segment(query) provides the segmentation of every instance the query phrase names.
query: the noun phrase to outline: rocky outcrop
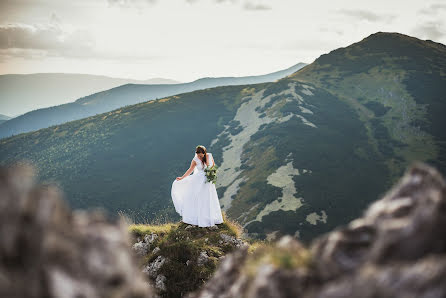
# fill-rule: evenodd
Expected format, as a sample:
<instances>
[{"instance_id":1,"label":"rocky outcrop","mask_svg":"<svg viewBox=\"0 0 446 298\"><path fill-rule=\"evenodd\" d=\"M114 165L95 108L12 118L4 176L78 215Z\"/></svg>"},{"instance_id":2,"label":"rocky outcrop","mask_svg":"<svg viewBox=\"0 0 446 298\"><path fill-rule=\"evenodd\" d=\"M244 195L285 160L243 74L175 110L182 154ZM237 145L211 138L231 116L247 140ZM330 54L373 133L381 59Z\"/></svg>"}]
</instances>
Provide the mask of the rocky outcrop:
<instances>
[{"instance_id":1,"label":"rocky outcrop","mask_svg":"<svg viewBox=\"0 0 446 298\"><path fill-rule=\"evenodd\" d=\"M155 259L155 260L147 265L143 270L143 272L147 274L151 277L153 278L157 278L158 274L157 274L159 270L164 264L167 260L166 258L160 255Z\"/></svg>"},{"instance_id":2,"label":"rocky outcrop","mask_svg":"<svg viewBox=\"0 0 446 298\"><path fill-rule=\"evenodd\" d=\"M249 246L244 246L233 253L226 255L218 269L211 280L197 293L191 293L186 298L204 297L300 297L303 290L314 279L314 275L309 268L309 252L298 242L292 237L288 235L283 237L271 247L267 246L258 248L253 252L249 253Z\"/></svg>"},{"instance_id":3,"label":"rocky outcrop","mask_svg":"<svg viewBox=\"0 0 446 298\"><path fill-rule=\"evenodd\" d=\"M137 242L132 245L133 250L134 250L137 255L142 256L147 255L153 244L158 237L159 236L155 233L153 233L145 236L143 240L137 238Z\"/></svg>"},{"instance_id":4,"label":"rocky outcrop","mask_svg":"<svg viewBox=\"0 0 446 298\"><path fill-rule=\"evenodd\" d=\"M241 249L225 257L212 279L199 291L190 295L189 298L214 297L410 297L446 297L446 182L436 170L424 164L418 163L410 168L396 186L381 199L370 205L362 217L345 226L314 240L308 248L287 236L282 238L270 251L248 253L247 249Z\"/></svg>"},{"instance_id":5,"label":"rocky outcrop","mask_svg":"<svg viewBox=\"0 0 446 298\"><path fill-rule=\"evenodd\" d=\"M130 225L129 230L134 242L132 247L136 255L140 255L142 271L155 285L156 293L163 297L181 297L188 293L196 290L204 284L213 274L218 265L226 254L240 247L248 246L247 242L240 238L241 231L236 223L224 218L224 222L217 226L204 228L180 222L161 225Z\"/></svg>"},{"instance_id":6,"label":"rocky outcrop","mask_svg":"<svg viewBox=\"0 0 446 298\"><path fill-rule=\"evenodd\" d=\"M220 237L223 239L218 242L221 244L232 245L238 248L247 245L242 239L231 236L221 232Z\"/></svg>"},{"instance_id":7,"label":"rocky outcrop","mask_svg":"<svg viewBox=\"0 0 446 298\"><path fill-rule=\"evenodd\" d=\"M207 255L206 251L201 251L197 259L197 264L198 266L202 266L209 260L209 256Z\"/></svg>"},{"instance_id":8,"label":"rocky outcrop","mask_svg":"<svg viewBox=\"0 0 446 298\"><path fill-rule=\"evenodd\" d=\"M317 240L312 247L317 264L323 269L325 279L331 279L340 274L347 273L355 270L366 262L380 264L391 262L415 261L430 254L446 254L446 183L437 171L426 166L418 165L410 170L397 185L382 199L374 203L368 208L363 217L352 222L346 227L333 232Z\"/></svg>"},{"instance_id":9,"label":"rocky outcrop","mask_svg":"<svg viewBox=\"0 0 446 298\"><path fill-rule=\"evenodd\" d=\"M149 282L140 271L131 250L126 224L122 221L109 222L101 212L71 211L64 202L63 193L53 185L34 185L35 170L30 164L22 163L0 168L0 297L147 297L154 297L154 292Z\"/></svg>"}]
</instances>

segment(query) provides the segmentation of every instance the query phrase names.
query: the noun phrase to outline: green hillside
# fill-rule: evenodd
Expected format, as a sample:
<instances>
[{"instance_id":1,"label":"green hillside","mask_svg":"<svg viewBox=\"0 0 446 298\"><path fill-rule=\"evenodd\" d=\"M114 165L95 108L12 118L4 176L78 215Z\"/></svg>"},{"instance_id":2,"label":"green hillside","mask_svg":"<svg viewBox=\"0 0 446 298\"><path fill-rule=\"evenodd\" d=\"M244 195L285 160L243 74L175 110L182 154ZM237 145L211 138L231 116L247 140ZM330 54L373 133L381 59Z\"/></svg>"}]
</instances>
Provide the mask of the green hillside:
<instances>
[{"instance_id":1,"label":"green hillside","mask_svg":"<svg viewBox=\"0 0 446 298\"><path fill-rule=\"evenodd\" d=\"M3 164L22 159L33 161L39 169L41 180L59 182L74 208L86 208L92 206L105 206L109 211L128 210L140 211L141 215L152 217L170 205L170 186L175 177L183 174L193 156L196 144L213 137L233 115L238 95L244 86L210 89L142 103L105 113L1 140L0 145L0 155Z\"/></svg>"},{"instance_id":2,"label":"green hillside","mask_svg":"<svg viewBox=\"0 0 446 298\"><path fill-rule=\"evenodd\" d=\"M428 161L444 171L444 132L440 115L446 111L443 100L445 51L443 45L395 34L377 33L352 46L329 53L290 77L271 83L219 87L187 93L125 107L83 119L0 140L0 163L5 164L21 159L32 160L40 170L40 179L59 183L71 205L77 208L102 206L113 214L121 210L135 218L178 220L170 196L171 182L186 171L194 155L195 145L202 144L212 153L219 168L217 188L222 208L230 218L240 223L252 237L273 239L281 234L291 234L306 241L341 224L345 224L360 215L360 211L382 194L412 160Z\"/></svg>"},{"instance_id":3,"label":"green hillside","mask_svg":"<svg viewBox=\"0 0 446 298\"><path fill-rule=\"evenodd\" d=\"M314 63L288 77L299 81L310 82L331 92L350 104L356 111L367 127L369 138L381 155L387 159L387 164L392 173L393 180L401 175L408 161L419 159L428 161L446 174L446 118L443 114L446 110L446 46L432 41L426 41L396 33L385 33L379 32L368 37L363 40L348 47L335 50L317 59Z\"/></svg>"},{"instance_id":4,"label":"green hillside","mask_svg":"<svg viewBox=\"0 0 446 298\"><path fill-rule=\"evenodd\" d=\"M33 161L40 170L40 178L45 181L56 181L65 192L74 208L102 206L113 213L122 210L138 218L176 218L170 196L171 183L187 169L197 144L203 144L213 153L220 170L218 190L222 206L229 216L244 224L250 233L258 233L260 237L278 230L295 234L298 227L302 237L315 235L351 218L380 192L384 189L387 172L368 143L365 128L350 107L322 89L284 80L278 83L213 88L135 105L80 120L1 140L0 151L3 164L24 158ZM282 166L296 174L284 180L284 186L278 181L268 181ZM378 178L370 183L366 177L372 174ZM276 200L284 194L282 203ZM363 189L370 190L362 196ZM255 220L260 212L262 217Z\"/></svg>"}]
</instances>

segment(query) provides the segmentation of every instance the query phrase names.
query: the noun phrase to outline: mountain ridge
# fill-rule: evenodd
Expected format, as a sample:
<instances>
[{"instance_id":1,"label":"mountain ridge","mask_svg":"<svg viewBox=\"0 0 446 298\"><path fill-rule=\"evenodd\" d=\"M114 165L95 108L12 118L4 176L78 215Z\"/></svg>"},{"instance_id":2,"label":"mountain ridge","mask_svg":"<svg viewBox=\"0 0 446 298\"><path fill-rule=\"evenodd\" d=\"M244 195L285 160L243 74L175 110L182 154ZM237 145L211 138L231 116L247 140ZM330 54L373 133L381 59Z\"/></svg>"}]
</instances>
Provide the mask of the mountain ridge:
<instances>
[{"instance_id":1,"label":"mountain ridge","mask_svg":"<svg viewBox=\"0 0 446 298\"><path fill-rule=\"evenodd\" d=\"M240 77L228 77L200 79L189 83L173 84L140 84L128 83L117 86L85 96L79 98L73 102L57 105L32 111L17 117L12 121L0 126L0 138L35 130L58 124L83 118L93 115L103 113L121 107L152 99L159 98L206 88L210 88L223 85L235 85L257 83L268 81L273 81L288 74L305 65L302 62L287 69L264 75Z\"/></svg>"},{"instance_id":2,"label":"mountain ridge","mask_svg":"<svg viewBox=\"0 0 446 298\"><path fill-rule=\"evenodd\" d=\"M6 74L0 75L0 110L19 116L36 109L58 105L71 102L78 98L92 93L101 91L127 83L144 83L148 84L155 82L162 83L158 80L138 80L129 78L109 77L111 76L78 73L33 73L29 74ZM172 83L177 81L166 80L165 83Z\"/></svg>"},{"instance_id":3,"label":"mountain ridge","mask_svg":"<svg viewBox=\"0 0 446 298\"><path fill-rule=\"evenodd\" d=\"M377 32L347 47L337 49L316 59L314 63L294 73L286 78L306 82L310 82L329 91L347 102L356 109L362 120L366 122L370 139L378 146L383 147L387 146L372 136L376 131L386 129L390 134L390 138L398 147L394 163L393 176L398 178L405 164L398 165L398 159L410 159L408 151L422 151L420 145L429 147L426 152L425 157L431 156L431 161L445 174L446 169L446 163L443 157L446 148L443 144L446 136L441 128L446 126L446 122L440 113L446 109L442 86L446 80L445 70L446 66L446 46L429 40L425 41L399 33ZM412 109L411 116L407 119L405 109ZM423 83L432 90L423 90ZM421 137L425 141L418 141Z\"/></svg>"}]
</instances>

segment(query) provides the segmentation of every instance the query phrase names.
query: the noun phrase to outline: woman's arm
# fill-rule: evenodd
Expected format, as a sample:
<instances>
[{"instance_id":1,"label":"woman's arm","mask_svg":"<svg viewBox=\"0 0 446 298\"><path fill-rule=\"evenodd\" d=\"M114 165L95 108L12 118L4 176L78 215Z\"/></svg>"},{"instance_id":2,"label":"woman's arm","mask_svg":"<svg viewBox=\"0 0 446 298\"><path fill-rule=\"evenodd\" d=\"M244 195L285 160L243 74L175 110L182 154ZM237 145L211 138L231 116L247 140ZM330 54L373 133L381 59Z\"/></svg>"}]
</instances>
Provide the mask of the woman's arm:
<instances>
[{"instance_id":1,"label":"woman's arm","mask_svg":"<svg viewBox=\"0 0 446 298\"><path fill-rule=\"evenodd\" d=\"M193 159L191 162L191 164L189 168L182 177L177 177L177 180L179 180L183 179L191 174L194 169L196 165L196 163Z\"/></svg>"}]
</instances>

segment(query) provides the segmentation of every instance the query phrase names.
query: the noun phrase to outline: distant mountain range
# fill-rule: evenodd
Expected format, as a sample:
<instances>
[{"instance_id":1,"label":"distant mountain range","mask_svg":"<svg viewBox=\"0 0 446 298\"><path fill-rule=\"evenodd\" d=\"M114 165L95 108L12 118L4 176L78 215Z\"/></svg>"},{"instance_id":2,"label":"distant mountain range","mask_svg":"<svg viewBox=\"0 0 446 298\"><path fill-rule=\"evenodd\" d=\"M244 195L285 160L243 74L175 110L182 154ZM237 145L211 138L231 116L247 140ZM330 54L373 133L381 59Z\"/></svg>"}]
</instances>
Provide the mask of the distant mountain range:
<instances>
[{"instance_id":1,"label":"distant mountain range","mask_svg":"<svg viewBox=\"0 0 446 298\"><path fill-rule=\"evenodd\" d=\"M0 124L12 118L13 117L10 117L6 115L0 114Z\"/></svg>"},{"instance_id":2,"label":"distant mountain range","mask_svg":"<svg viewBox=\"0 0 446 298\"><path fill-rule=\"evenodd\" d=\"M313 63L286 77L274 82L219 87L178 94L123 107L101 114L0 140L0 164L7 164L24 158L31 161L38 167L41 181L51 181L60 185L71 205L76 208L104 207L113 214L120 210L143 220L180 219L174 210L170 195L171 182L186 171L193 157L195 146L202 143L212 153L219 169L216 185L222 208L228 216L243 225L252 237L273 239L284 233L307 240L357 218L363 210L393 184L411 162L419 159L435 166L446 174L446 116L446 46L400 34L379 32L345 48L341 48L321 56ZM134 93L138 85L127 85L106 91L107 99L124 99L128 87ZM100 102L104 98L97 94L84 102Z\"/></svg>"},{"instance_id":3,"label":"distant mountain range","mask_svg":"<svg viewBox=\"0 0 446 298\"><path fill-rule=\"evenodd\" d=\"M250 84L275 81L288 75L307 65L302 62L287 69L264 75L241 77L202 78L189 83L171 84L141 84L127 83L120 79L111 79L106 77L88 76L64 75L60 74L46 75L41 79L40 74L27 80L19 74L20 80L12 75L0 77L1 97L5 97L4 104L21 106L24 98L32 102L37 102L43 97L54 98L66 98L74 87L77 93L88 94L89 90L103 88L108 84L120 85L121 86L82 97L75 101L32 111L17 117L0 126L0 138L36 130L58 124L87 117L109 111L120 107L158 98L217 86ZM69 80L65 76L74 76L77 81L73 83L74 79ZM42 90L39 94L36 90L37 86ZM49 92L53 95L48 96Z\"/></svg>"},{"instance_id":4,"label":"distant mountain range","mask_svg":"<svg viewBox=\"0 0 446 298\"><path fill-rule=\"evenodd\" d=\"M84 74L54 73L37 73L33 74L12 74L0 75L0 110L9 115L16 117L33 110L39 109L72 102L78 98L125 84L131 83L138 84L178 84L179 82L168 79L156 78L145 80L138 80L119 78L114 78L105 76Z\"/></svg>"}]
</instances>

